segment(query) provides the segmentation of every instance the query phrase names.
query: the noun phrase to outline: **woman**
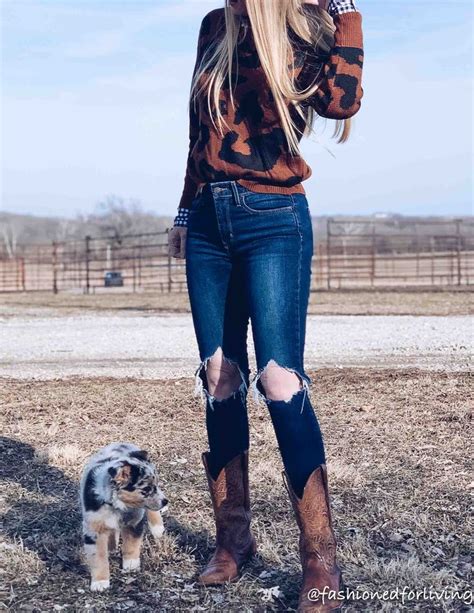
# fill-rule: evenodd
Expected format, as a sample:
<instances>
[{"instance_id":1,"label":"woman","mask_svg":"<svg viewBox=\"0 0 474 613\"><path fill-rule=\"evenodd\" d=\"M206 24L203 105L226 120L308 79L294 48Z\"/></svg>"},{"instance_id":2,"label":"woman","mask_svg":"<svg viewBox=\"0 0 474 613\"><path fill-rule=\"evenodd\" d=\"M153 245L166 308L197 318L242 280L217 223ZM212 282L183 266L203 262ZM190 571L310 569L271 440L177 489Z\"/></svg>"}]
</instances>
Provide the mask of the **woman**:
<instances>
[{"instance_id":1,"label":"woman","mask_svg":"<svg viewBox=\"0 0 474 613\"><path fill-rule=\"evenodd\" d=\"M363 93L361 81L363 59L361 17L352 0L332 0L324 8L315 0L226 0L226 8L211 11L202 21L190 99L190 143L184 189L169 240L169 251L173 257L185 257L188 289L201 363L195 374L197 388L205 401L209 452L202 454L216 521L216 550L200 576L201 584L216 585L237 578L242 565L257 550L249 525L248 458L249 437L246 401L248 389L268 407L283 460L285 481L301 533L300 544L303 580L298 610L325 611L339 607L338 599L314 601L311 589L340 590L340 571L335 560L335 541L330 514L323 440L309 396L310 378L304 370L305 323L309 296L313 247L311 216L302 183L312 172L299 153L298 143L317 115L338 120L335 133L341 143L349 137L350 117L358 111ZM250 381L246 339L249 318L251 322L258 370Z\"/></svg>"}]
</instances>

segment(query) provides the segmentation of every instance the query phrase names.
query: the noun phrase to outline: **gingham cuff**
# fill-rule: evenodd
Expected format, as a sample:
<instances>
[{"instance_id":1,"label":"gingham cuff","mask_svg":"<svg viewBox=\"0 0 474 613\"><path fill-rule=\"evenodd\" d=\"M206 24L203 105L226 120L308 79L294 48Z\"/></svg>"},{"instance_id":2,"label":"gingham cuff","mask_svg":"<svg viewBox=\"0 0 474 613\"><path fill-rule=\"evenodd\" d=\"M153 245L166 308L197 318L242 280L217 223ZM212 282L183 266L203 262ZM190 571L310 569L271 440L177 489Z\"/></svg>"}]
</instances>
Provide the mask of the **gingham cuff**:
<instances>
[{"instance_id":1,"label":"gingham cuff","mask_svg":"<svg viewBox=\"0 0 474 613\"><path fill-rule=\"evenodd\" d=\"M188 223L189 211L189 209L185 208L179 208L178 210L178 214L175 216L173 224L175 226L179 226L186 227Z\"/></svg>"},{"instance_id":2,"label":"gingham cuff","mask_svg":"<svg viewBox=\"0 0 474 613\"><path fill-rule=\"evenodd\" d=\"M357 11L354 0L330 0L330 1L327 7L327 12L333 17L337 15L349 12Z\"/></svg>"}]
</instances>

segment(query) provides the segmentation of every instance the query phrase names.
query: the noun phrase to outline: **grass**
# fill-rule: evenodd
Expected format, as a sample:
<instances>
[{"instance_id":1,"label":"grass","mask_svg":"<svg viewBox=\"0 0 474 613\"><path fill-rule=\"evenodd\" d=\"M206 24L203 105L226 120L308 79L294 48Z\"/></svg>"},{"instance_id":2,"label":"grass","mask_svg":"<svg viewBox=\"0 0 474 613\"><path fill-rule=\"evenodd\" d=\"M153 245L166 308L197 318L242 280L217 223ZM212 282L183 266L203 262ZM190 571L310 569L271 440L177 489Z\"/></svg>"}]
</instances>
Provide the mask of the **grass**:
<instances>
[{"instance_id":1,"label":"grass","mask_svg":"<svg viewBox=\"0 0 474 613\"><path fill-rule=\"evenodd\" d=\"M260 551L238 582L229 586L204 589L195 585L196 576L213 548L213 520L199 454L206 448L202 406L192 395L193 380L142 381L97 379L72 379L61 382L0 380L1 426L1 508L3 532L0 542L0 582L5 609L16 611L291 611L296 607L300 574L297 550L297 529L280 474L281 465L266 408L251 403L251 485L253 524ZM325 435L332 502L339 545L339 557L347 586L381 590L404 586L467 589L469 581L470 564L467 529L470 479L470 380L467 374L428 373L417 371L321 370L313 374L312 396ZM80 519L77 502L78 479L85 459L101 445L125 439L146 447L157 462L170 509L165 518L167 533L158 545L147 536L140 574L122 575L118 555L112 559L112 589L103 595L88 592L88 577L80 556ZM400 603L349 602L346 611L402 611ZM463 610L459 602L412 602L410 611ZM279 586L280 595L267 602L261 590Z\"/></svg>"},{"instance_id":2,"label":"grass","mask_svg":"<svg viewBox=\"0 0 474 613\"><path fill-rule=\"evenodd\" d=\"M159 293L155 292L137 293L125 293L120 290L114 290L94 295L63 293L55 295L50 292L0 294L0 315L4 316L26 315L31 316L85 314L89 313L156 314L184 313L190 311L187 293ZM328 292L314 292L310 295L309 314L322 315L431 315L438 316L473 314L473 292L467 291L335 291Z\"/></svg>"}]
</instances>

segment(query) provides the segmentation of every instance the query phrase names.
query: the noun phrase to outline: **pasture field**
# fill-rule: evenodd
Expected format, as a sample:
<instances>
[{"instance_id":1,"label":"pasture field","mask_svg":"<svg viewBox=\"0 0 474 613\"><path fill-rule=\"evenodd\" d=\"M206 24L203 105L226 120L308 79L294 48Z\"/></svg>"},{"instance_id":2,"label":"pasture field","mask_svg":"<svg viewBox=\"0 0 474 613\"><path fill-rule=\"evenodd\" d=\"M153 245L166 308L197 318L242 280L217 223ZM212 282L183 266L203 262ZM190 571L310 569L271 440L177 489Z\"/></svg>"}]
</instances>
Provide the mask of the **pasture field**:
<instances>
[{"instance_id":1,"label":"pasture field","mask_svg":"<svg viewBox=\"0 0 474 613\"><path fill-rule=\"evenodd\" d=\"M236 611L292 611L296 606L300 576L297 552L297 529L281 477L281 464L266 408L249 402L251 421L250 474L253 524L260 551L238 582L225 587L199 588L195 577L213 548L213 519L199 453L206 449L202 405L192 394L193 378L144 379L71 377L66 379L34 380L0 378L1 432L1 500L0 581L4 610L28 612L53 611ZM469 540L467 533L472 450L469 431L472 403L472 382L467 372L422 371L417 369L325 368L308 372L313 379L311 393L326 439L330 488L341 563L347 587L382 591L400 587L468 590L470 582ZM104 595L88 592L88 577L80 557L80 517L77 503L79 474L87 457L103 444L126 439L148 448L160 468L162 485L170 504L165 520L167 532L157 545L147 536L142 560L143 570L135 574L121 574L118 554L112 558L112 589ZM345 611L468 611L459 601L422 601L406 603L348 602ZM267 590L279 586L270 600Z\"/></svg>"},{"instance_id":2,"label":"pasture field","mask_svg":"<svg viewBox=\"0 0 474 613\"><path fill-rule=\"evenodd\" d=\"M190 311L187 292L175 293L143 292L129 293L116 288L88 295L66 292L55 295L51 292L8 293L0 294L0 317L11 317L18 314L41 316L45 315L66 316L91 312L122 314L154 314L185 313ZM452 291L359 291L355 290L335 291L320 291L311 293L308 315L414 315L435 316L468 315L474 312L474 294L466 290Z\"/></svg>"}]
</instances>

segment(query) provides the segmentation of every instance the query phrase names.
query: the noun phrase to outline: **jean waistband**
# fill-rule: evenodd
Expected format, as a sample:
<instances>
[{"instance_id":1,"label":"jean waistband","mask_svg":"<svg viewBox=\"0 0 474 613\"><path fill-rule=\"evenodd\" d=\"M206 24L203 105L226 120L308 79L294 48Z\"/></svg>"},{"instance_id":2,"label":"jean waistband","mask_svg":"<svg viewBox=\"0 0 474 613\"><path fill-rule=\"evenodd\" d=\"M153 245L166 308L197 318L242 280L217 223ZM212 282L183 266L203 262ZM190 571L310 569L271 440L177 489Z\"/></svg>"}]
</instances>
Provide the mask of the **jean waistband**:
<instances>
[{"instance_id":1,"label":"jean waistband","mask_svg":"<svg viewBox=\"0 0 474 613\"><path fill-rule=\"evenodd\" d=\"M234 194L241 193L247 191L246 188L239 184L239 182L235 180L224 180L226 181L209 182L201 183L197 189L196 196L200 195L206 188L209 192L217 194L217 193L221 193L226 191Z\"/></svg>"}]
</instances>

